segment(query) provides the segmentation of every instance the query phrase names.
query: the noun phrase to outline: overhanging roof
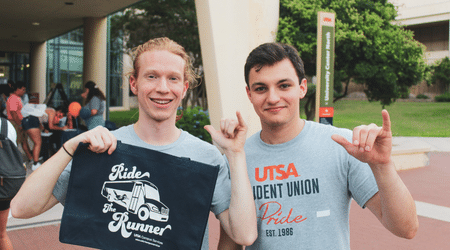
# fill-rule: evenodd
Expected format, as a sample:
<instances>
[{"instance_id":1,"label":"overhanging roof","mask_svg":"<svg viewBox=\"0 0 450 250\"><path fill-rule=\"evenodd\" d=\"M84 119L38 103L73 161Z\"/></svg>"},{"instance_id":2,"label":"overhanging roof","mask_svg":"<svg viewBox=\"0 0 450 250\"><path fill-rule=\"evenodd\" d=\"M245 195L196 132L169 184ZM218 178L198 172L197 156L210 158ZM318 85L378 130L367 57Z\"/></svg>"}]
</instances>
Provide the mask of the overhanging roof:
<instances>
[{"instance_id":1,"label":"overhanging roof","mask_svg":"<svg viewBox=\"0 0 450 250\"><path fill-rule=\"evenodd\" d=\"M10 43L37 42L43 42L52 38L56 37L83 25L83 19L89 17L104 17L117 11L136 3L141 0L0 0L0 44ZM2 50L0 45L0 51Z\"/></svg>"}]
</instances>

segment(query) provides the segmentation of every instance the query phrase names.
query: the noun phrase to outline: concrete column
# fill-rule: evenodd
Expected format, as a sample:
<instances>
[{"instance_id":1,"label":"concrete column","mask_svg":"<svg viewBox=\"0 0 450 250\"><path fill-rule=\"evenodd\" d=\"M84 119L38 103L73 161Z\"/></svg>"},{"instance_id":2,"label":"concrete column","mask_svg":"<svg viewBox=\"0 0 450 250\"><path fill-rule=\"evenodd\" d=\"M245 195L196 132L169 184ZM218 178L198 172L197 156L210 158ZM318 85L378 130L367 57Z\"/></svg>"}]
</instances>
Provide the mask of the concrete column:
<instances>
[{"instance_id":1,"label":"concrete column","mask_svg":"<svg viewBox=\"0 0 450 250\"><path fill-rule=\"evenodd\" d=\"M39 93L39 103L43 103L47 94L46 89L46 69L47 65L46 42L41 43L32 43L30 53L30 87L29 92L34 93Z\"/></svg>"},{"instance_id":2,"label":"concrete column","mask_svg":"<svg viewBox=\"0 0 450 250\"><path fill-rule=\"evenodd\" d=\"M83 73L83 86L88 81L94 81L101 90L106 96L107 70L106 71L107 64L107 18L84 18L84 28Z\"/></svg>"},{"instance_id":3,"label":"concrete column","mask_svg":"<svg viewBox=\"0 0 450 250\"><path fill-rule=\"evenodd\" d=\"M250 51L262 43L275 41L279 14L279 0L230 0L226 1L204 0L196 0L196 6L200 38L208 100L209 111L212 125L218 130L221 117L234 118L237 110L241 112L249 128L248 137L261 129L260 121L247 97L245 89L244 70L245 61Z\"/></svg>"}]
</instances>

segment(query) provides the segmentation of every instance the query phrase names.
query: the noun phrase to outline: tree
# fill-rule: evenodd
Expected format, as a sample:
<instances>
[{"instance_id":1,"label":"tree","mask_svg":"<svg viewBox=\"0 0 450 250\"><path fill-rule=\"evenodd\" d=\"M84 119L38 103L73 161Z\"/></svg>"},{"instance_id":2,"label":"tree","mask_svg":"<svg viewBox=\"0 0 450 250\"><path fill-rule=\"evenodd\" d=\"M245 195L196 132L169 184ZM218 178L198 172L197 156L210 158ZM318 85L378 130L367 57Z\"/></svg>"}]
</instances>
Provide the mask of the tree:
<instances>
[{"instance_id":1,"label":"tree","mask_svg":"<svg viewBox=\"0 0 450 250\"><path fill-rule=\"evenodd\" d=\"M317 11L333 12L336 14L335 33L335 65L334 86L336 92L334 102L348 95L348 85L351 80L359 84L365 84L365 93L370 101L380 101L383 106L388 105L400 97L402 93L407 92L409 87L415 85L423 79L426 66L423 57L424 46L413 39L413 33L394 23L397 12L394 6L386 0L280 0L280 17L277 37L278 41L295 46L304 61L306 74L312 76L316 74L317 19ZM315 114L310 110L306 110L306 114ZM306 100L311 103L316 101ZM315 98L314 94L311 98Z\"/></svg>"},{"instance_id":2,"label":"tree","mask_svg":"<svg viewBox=\"0 0 450 250\"><path fill-rule=\"evenodd\" d=\"M449 57L446 57L436 62L432 65L429 68L429 74L427 78L427 82L430 84L435 84L439 82L443 84L447 89L449 85L450 87L450 61Z\"/></svg>"},{"instance_id":3,"label":"tree","mask_svg":"<svg viewBox=\"0 0 450 250\"><path fill-rule=\"evenodd\" d=\"M182 104L185 109L188 104L201 106L207 110L206 93L202 68L202 61L199 34L194 0L146 0L138 3L111 17L111 38L122 41L125 46L125 50L127 51L153 38L162 37L167 37L175 41L184 47L191 58L196 72L199 76L199 87L188 93Z\"/></svg>"}]
</instances>

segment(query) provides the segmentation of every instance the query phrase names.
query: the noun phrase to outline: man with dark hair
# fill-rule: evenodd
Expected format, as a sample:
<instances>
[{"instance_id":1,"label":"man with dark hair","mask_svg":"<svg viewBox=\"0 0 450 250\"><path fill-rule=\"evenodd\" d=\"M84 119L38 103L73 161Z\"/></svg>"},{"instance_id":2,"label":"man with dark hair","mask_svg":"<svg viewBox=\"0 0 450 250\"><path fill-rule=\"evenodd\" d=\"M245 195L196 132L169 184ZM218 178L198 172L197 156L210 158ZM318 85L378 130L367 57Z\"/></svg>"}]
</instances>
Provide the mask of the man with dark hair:
<instances>
[{"instance_id":1,"label":"man with dark hair","mask_svg":"<svg viewBox=\"0 0 450 250\"><path fill-rule=\"evenodd\" d=\"M252 186L258 221L258 239L246 249L350 249L349 224L349 216L350 202L352 198L363 208L367 207L389 231L398 236L410 239L414 237L418 227L418 221L414 201L408 190L399 177L391 158L392 138L389 115L386 110L382 110L383 126L379 127L374 124L356 127L353 131L304 120L299 117L300 107L299 102L307 93L307 85L302 62L294 47L278 43L268 43L259 46L249 54L245 67L245 74L247 95L261 120L262 130L247 139L245 148L249 178ZM220 247L239 248L225 234L221 234Z\"/></svg>"}]
</instances>

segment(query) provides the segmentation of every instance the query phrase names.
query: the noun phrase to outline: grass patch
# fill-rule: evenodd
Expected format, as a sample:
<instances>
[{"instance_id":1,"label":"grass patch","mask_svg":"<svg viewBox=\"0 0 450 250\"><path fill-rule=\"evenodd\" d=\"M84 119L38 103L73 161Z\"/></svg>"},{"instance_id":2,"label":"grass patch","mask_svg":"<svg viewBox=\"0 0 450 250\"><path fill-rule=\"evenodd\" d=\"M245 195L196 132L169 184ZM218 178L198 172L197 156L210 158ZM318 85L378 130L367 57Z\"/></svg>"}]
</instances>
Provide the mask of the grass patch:
<instances>
[{"instance_id":1,"label":"grass patch","mask_svg":"<svg viewBox=\"0 0 450 250\"><path fill-rule=\"evenodd\" d=\"M397 102L385 107L390 114L392 130L394 136L409 136L432 137L450 137L450 103L420 102ZM383 107L377 102L360 101L348 100L341 100L335 103L335 112L333 120L335 126L352 129L358 125L374 123L381 127L382 123L381 111Z\"/></svg>"},{"instance_id":2,"label":"grass patch","mask_svg":"<svg viewBox=\"0 0 450 250\"><path fill-rule=\"evenodd\" d=\"M135 123L138 120L139 116L138 110L139 109L135 108L127 111L111 111L109 114L109 120L115 123L118 128L124 126Z\"/></svg>"}]
</instances>

